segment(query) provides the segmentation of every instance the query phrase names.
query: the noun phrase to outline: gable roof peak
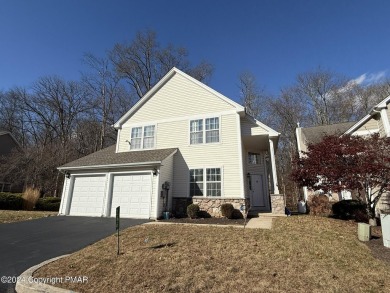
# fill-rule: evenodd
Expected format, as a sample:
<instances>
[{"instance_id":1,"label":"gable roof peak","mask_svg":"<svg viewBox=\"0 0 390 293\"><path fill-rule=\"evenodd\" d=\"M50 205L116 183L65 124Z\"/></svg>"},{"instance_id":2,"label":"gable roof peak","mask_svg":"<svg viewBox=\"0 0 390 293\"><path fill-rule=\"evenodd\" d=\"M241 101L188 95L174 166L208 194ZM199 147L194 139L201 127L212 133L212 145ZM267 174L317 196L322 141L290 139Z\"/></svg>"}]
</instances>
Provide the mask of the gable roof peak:
<instances>
[{"instance_id":1,"label":"gable roof peak","mask_svg":"<svg viewBox=\"0 0 390 293\"><path fill-rule=\"evenodd\" d=\"M142 107L144 103L150 99L164 84L176 74L181 76L194 83L229 104L236 108L237 112L241 113L245 113L245 108L241 105L232 100L218 92L196 79L187 74L175 67L171 67L173 68L155 85L124 115L114 124L114 128L119 129L128 118L140 108Z\"/></svg>"}]
</instances>

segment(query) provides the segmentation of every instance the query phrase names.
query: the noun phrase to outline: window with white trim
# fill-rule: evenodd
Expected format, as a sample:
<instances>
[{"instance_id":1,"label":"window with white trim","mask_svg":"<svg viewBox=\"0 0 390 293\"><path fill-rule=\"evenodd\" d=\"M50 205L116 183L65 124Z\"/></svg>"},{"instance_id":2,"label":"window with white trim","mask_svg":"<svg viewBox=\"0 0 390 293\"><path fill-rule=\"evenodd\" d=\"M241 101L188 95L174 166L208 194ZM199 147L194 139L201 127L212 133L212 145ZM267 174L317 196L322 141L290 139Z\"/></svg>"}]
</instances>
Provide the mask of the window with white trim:
<instances>
[{"instance_id":1,"label":"window with white trim","mask_svg":"<svg viewBox=\"0 0 390 293\"><path fill-rule=\"evenodd\" d=\"M253 164L255 165L260 164L260 154L256 153L253 153L249 152L248 155L248 163L252 165Z\"/></svg>"},{"instance_id":2,"label":"window with white trim","mask_svg":"<svg viewBox=\"0 0 390 293\"><path fill-rule=\"evenodd\" d=\"M203 169L191 169L190 172L190 195L191 197L196 196L203 196L203 191L204 187L203 182Z\"/></svg>"},{"instance_id":3,"label":"window with white trim","mask_svg":"<svg viewBox=\"0 0 390 293\"><path fill-rule=\"evenodd\" d=\"M197 119L199 120L191 120L190 123L190 144L199 144L203 143L203 120L201 119Z\"/></svg>"},{"instance_id":4,"label":"window with white trim","mask_svg":"<svg viewBox=\"0 0 390 293\"><path fill-rule=\"evenodd\" d=\"M221 168L201 168L197 169L190 169L190 197L197 196L201 196L220 197L222 193L222 183Z\"/></svg>"},{"instance_id":5,"label":"window with white trim","mask_svg":"<svg viewBox=\"0 0 390 293\"><path fill-rule=\"evenodd\" d=\"M154 148L155 134L155 125L147 125L149 126L132 127L131 132L130 149L149 149Z\"/></svg>"},{"instance_id":6,"label":"window with white trim","mask_svg":"<svg viewBox=\"0 0 390 293\"><path fill-rule=\"evenodd\" d=\"M219 121L219 117L211 117L213 118L198 119L190 121L190 144L194 144L211 143L219 143L219 128L220 130Z\"/></svg>"},{"instance_id":7,"label":"window with white trim","mask_svg":"<svg viewBox=\"0 0 390 293\"><path fill-rule=\"evenodd\" d=\"M206 143L210 143L219 142L219 118L217 117L213 118L209 118L205 119L206 133Z\"/></svg>"}]
</instances>

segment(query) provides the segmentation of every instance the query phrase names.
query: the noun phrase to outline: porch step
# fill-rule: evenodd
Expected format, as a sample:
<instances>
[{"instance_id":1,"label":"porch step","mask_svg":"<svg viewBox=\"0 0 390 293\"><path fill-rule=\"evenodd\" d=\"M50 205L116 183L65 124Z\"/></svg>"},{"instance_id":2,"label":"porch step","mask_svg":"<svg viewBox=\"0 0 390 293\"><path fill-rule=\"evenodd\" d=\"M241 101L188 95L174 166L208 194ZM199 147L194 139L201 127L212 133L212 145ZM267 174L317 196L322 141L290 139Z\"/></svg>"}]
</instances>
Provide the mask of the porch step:
<instances>
[{"instance_id":1,"label":"porch step","mask_svg":"<svg viewBox=\"0 0 390 293\"><path fill-rule=\"evenodd\" d=\"M285 217L288 215L284 214L280 214L265 212L267 213L260 213L262 212L258 213L258 216L262 218L266 218L281 217Z\"/></svg>"}]
</instances>

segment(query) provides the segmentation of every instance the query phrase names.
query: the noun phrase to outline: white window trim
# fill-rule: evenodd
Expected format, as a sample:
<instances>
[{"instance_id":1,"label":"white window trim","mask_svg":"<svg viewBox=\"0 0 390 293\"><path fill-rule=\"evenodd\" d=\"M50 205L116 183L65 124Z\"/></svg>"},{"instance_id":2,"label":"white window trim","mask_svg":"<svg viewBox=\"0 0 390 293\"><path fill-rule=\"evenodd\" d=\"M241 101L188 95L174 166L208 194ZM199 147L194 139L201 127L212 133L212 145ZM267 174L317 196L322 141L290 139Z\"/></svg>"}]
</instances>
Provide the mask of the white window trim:
<instances>
[{"instance_id":1,"label":"white window trim","mask_svg":"<svg viewBox=\"0 0 390 293\"><path fill-rule=\"evenodd\" d=\"M188 135L188 145L191 146L210 145L217 145L222 143L221 130L221 124L222 120L221 119L221 115L209 115L205 116L191 117L188 121L187 131ZM218 118L219 124L218 134L219 136L219 141L217 142L212 142L206 143L206 119L210 119L208 118ZM193 121L194 120L203 120L203 127L202 131L203 135L203 143L191 144L191 121Z\"/></svg>"},{"instance_id":2,"label":"white window trim","mask_svg":"<svg viewBox=\"0 0 390 293\"><path fill-rule=\"evenodd\" d=\"M190 186L191 182L190 181L190 170L197 169L203 169L203 174L204 178L203 182L204 186L204 195L202 196L195 196L193 197L213 198L220 198L224 197L224 170L222 166L198 166L194 167L189 167L188 172L187 181L188 179L187 190L187 197L192 198L190 194ZM218 168L220 169L221 177L221 196L207 196L207 176L206 169L210 169L211 168Z\"/></svg>"},{"instance_id":3,"label":"white window trim","mask_svg":"<svg viewBox=\"0 0 390 293\"><path fill-rule=\"evenodd\" d=\"M129 144L129 150L132 151L136 151L149 150L156 149L156 145L157 139L156 141L157 131L157 124L150 123L152 124L147 123L145 124L135 125L131 125L130 129L129 138L130 143L132 138L131 139L132 130L133 128L137 128L141 127L141 147L136 149L131 149L131 144ZM154 126L154 144L153 148L144 148L144 127L148 127L146 126Z\"/></svg>"}]
</instances>

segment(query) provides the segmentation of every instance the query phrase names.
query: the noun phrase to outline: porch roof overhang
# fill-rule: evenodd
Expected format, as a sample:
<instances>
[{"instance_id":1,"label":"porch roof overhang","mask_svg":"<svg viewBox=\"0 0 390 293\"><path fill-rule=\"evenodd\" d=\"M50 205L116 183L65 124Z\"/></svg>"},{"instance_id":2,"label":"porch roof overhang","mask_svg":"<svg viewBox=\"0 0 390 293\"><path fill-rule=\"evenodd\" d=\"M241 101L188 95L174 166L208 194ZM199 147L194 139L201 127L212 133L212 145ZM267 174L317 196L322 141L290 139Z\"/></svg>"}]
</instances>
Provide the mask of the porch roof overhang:
<instances>
[{"instance_id":1,"label":"porch roof overhang","mask_svg":"<svg viewBox=\"0 0 390 293\"><path fill-rule=\"evenodd\" d=\"M269 139L272 139L276 148L277 148L279 137L278 135L272 136L268 134L262 134L260 135L243 135L242 138L243 143L245 148L247 149L262 150L266 151L269 150Z\"/></svg>"}]
</instances>

